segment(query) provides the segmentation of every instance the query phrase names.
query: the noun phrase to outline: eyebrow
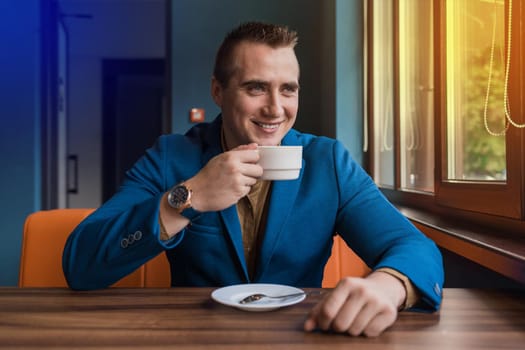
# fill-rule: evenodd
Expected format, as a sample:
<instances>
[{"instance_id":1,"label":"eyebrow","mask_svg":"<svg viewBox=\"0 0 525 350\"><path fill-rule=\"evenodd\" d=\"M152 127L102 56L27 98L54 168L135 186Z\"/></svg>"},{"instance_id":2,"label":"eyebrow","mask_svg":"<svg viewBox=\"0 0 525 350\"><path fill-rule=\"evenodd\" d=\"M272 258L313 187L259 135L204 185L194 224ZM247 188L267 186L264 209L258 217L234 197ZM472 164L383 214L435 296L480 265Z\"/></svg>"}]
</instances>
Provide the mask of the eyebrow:
<instances>
[{"instance_id":1,"label":"eyebrow","mask_svg":"<svg viewBox=\"0 0 525 350\"><path fill-rule=\"evenodd\" d=\"M265 81L261 80L249 80L242 83L241 82L241 87L251 86L254 85L265 85L265 86L269 85L269 83Z\"/></svg>"},{"instance_id":2,"label":"eyebrow","mask_svg":"<svg viewBox=\"0 0 525 350\"><path fill-rule=\"evenodd\" d=\"M271 84L269 82L261 80L253 79L255 80L249 80L242 83L241 82L241 87L246 87L250 86L257 85L269 86ZM290 88L299 89L299 84L296 82L286 82L282 84L281 85L281 86L285 86Z\"/></svg>"},{"instance_id":3,"label":"eyebrow","mask_svg":"<svg viewBox=\"0 0 525 350\"><path fill-rule=\"evenodd\" d=\"M300 85L298 83L294 82L287 82L289 83L284 83L283 86L285 86L289 88L297 89L297 91L300 87Z\"/></svg>"}]
</instances>

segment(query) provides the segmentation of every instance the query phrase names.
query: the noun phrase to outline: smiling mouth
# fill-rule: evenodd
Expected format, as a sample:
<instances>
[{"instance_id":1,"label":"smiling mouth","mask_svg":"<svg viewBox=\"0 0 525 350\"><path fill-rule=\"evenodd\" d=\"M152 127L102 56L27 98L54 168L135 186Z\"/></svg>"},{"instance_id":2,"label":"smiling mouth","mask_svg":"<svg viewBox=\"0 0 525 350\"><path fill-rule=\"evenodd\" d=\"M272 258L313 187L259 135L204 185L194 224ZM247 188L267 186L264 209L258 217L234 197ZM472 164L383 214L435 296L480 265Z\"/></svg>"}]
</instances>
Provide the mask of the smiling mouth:
<instances>
[{"instance_id":1,"label":"smiling mouth","mask_svg":"<svg viewBox=\"0 0 525 350\"><path fill-rule=\"evenodd\" d=\"M280 123L275 124L263 123L258 122L254 121L255 124L260 127L266 130L275 130L279 127Z\"/></svg>"}]
</instances>

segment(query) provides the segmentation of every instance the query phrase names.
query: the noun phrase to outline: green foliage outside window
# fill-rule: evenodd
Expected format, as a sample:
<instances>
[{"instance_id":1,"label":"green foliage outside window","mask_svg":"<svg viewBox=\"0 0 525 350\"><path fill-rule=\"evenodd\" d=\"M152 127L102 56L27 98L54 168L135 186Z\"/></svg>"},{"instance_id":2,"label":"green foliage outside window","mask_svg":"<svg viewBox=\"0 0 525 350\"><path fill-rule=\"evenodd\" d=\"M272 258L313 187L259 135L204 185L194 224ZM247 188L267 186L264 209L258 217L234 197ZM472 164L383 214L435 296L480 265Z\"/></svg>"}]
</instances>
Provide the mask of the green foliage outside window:
<instances>
[{"instance_id":1,"label":"green foliage outside window","mask_svg":"<svg viewBox=\"0 0 525 350\"><path fill-rule=\"evenodd\" d=\"M484 180L505 180L506 166L505 136L494 136L489 134L484 125L484 114L489 68L490 47L485 51L481 51L477 54L472 54L468 66L470 70L467 75L469 79L465 83L464 113L462 119L464 131L463 146L464 153L463 162L465 178ZM495 58L492 70L492 79L487 111L487 119L489 128L495 132L501 132L505 126L505 115L503 102L505 73L503 63ZM501 52L500 48L496 47L494 52Z\"/></svg>"}]
</instances>

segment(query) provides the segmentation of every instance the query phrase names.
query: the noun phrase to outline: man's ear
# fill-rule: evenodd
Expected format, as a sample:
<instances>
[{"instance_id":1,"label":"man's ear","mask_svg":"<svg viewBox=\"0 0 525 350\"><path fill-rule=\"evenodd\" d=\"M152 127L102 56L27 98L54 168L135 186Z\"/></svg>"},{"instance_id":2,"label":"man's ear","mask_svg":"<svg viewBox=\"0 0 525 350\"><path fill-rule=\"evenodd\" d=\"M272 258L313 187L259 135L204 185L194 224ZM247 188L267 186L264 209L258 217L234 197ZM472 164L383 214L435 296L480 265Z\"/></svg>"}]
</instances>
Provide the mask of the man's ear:
<instances>
[{"instance_id":1,"label":"man's ear","mask_svg":"<svg viewBox=\"0 0 525 350\"><path fill-rule=\"evenodd\" d=\"M211 82L211 95L214 101L219 108L222 108L223 90L223 88L219 81L213 76Z\"/></svg>"}]
</instances>

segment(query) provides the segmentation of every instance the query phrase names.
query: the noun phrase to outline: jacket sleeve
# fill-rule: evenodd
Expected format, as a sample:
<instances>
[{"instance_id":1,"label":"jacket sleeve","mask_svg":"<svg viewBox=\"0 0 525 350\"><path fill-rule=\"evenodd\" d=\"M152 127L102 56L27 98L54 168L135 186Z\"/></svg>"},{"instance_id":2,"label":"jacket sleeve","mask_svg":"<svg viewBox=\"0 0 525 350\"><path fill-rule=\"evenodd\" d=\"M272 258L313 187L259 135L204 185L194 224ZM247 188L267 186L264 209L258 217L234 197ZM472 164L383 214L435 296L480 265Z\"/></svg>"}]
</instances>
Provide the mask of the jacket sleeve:
<instances>
[{"instance_id":1,"label":"jacket sleeve","mask_svg":"<svg viewBox=\"0 0 525 350\"><path fill-rule=\"evenodd\" d=\"M69 236L64 248L62 261L64 274L70 288L82 290L105 288L132 272L165 249L176 244L182 237L181 233L171 240L166 242L160 240L160 231L158 220L160 199L167 186L165 179L166 157L166 137L161 137L153 147L127 172L122 186L114 196L82 222Z\"/></svg>"},{"instance_id":2,"label":"jacket sleeve","mask_svg":"<svg viewBox=\"0 0 525 350\"><path fill-rule=\"evenodd\" d=\"M373 270L384 267L391 268L398 271L408 277L421 294L421 302L415 306L423 310L433 311L438 309L441 303L444 274L441 254L435 243L423 234L386 199L369 176L352 158L340 143L336 142L333 149L333 155L338 178L339 196L339 207L336 223L336 230L346 242Z\"/></svg>"}]
</instances>

